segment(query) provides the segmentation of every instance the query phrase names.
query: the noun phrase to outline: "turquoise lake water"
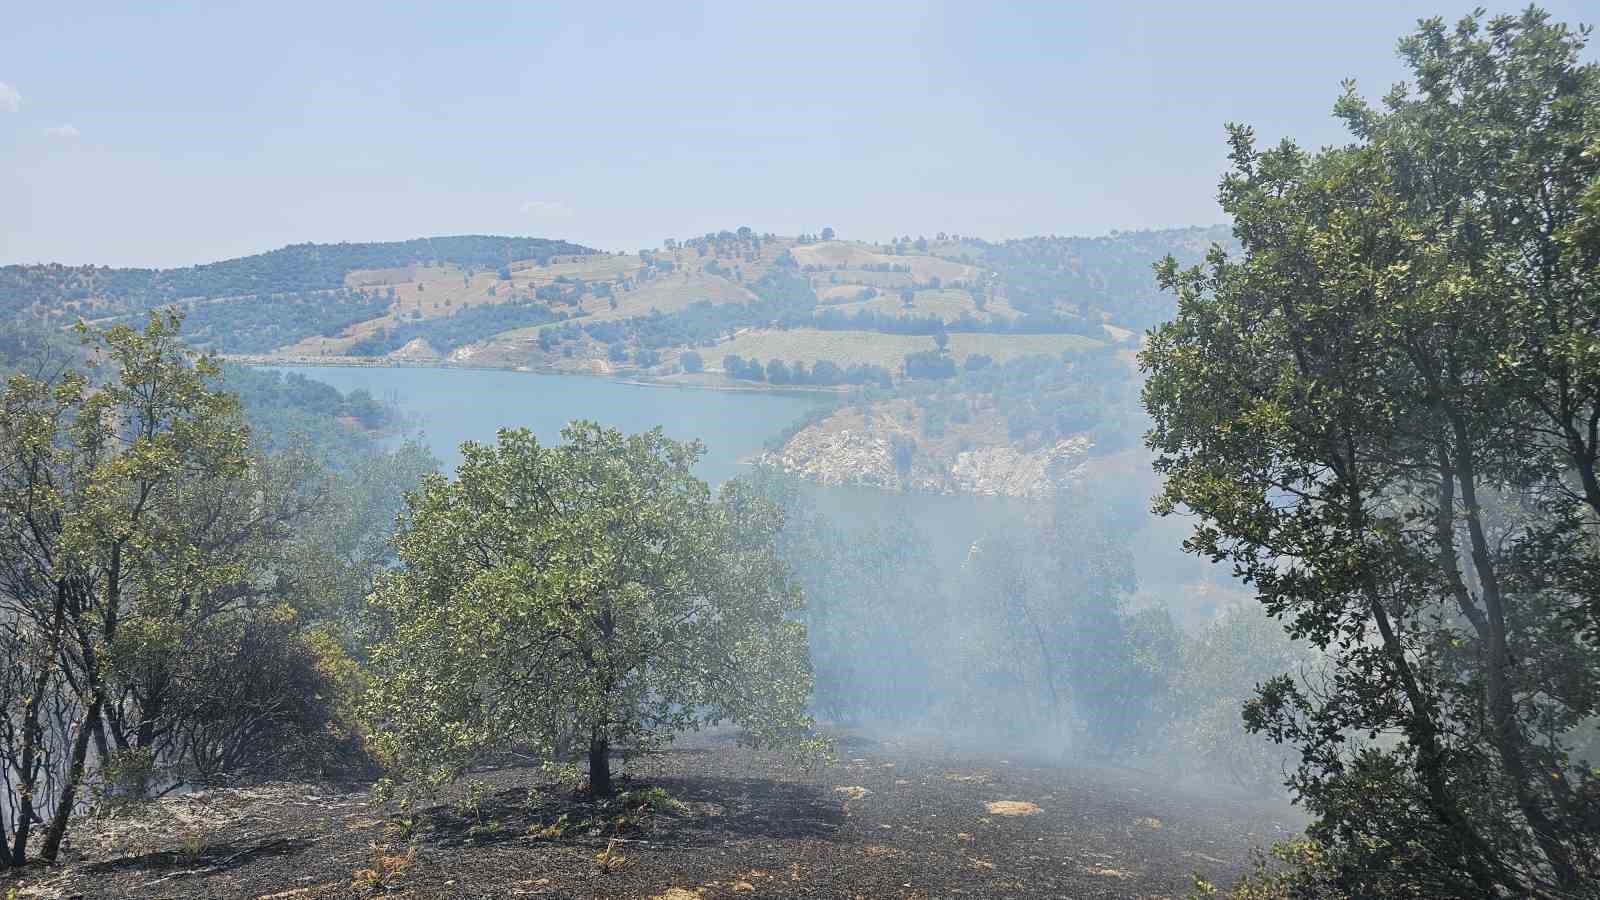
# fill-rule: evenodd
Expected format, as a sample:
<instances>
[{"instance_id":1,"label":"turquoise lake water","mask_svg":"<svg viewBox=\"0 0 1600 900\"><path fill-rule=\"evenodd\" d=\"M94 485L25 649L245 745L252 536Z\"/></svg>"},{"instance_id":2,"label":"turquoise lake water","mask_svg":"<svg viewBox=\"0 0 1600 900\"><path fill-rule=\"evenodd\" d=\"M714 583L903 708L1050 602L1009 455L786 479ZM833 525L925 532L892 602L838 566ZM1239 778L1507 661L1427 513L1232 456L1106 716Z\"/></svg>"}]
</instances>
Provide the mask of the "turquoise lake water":
<instances>
[{"instance_id":1,"label":"turquoise lake water","mask_svg":"<svg viewBox=\"0 0 1600 900\"><path fill-rule=\"evenodd\" d=\"M527 427L544 443L559 443L561 427L574 419L591 419L630 433L661 425L668 436L680 440L699 439L707 446L697 474L715 483L737 474L742 462L763 450L766 441L800 418L816 403L812 398L774 394L657 387L584 376L532 374L507 371L403 367L296 366L282 371L299 373L347 392L360 387L402 409L435 455L452 468L460 461L459 445L464 441L493 442L497 428Z\"/></svg>"}]
</instances>

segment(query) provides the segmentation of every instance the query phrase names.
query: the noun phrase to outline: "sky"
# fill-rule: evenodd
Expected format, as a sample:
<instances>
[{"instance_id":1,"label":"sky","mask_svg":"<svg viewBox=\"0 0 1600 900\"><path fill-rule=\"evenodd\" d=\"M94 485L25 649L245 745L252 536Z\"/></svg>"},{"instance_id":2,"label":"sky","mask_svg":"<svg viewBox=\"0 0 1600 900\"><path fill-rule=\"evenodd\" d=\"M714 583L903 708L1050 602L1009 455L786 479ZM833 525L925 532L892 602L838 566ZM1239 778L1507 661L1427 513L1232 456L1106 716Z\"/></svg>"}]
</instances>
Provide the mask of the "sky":
<instances>
[{"instance_id":1,"label":"sky","mask_svg":"<svg viewBox=\"0 0 1600 900\"><path fill-rule=\"evenodd\" d=\"M787 235L833 227L841 237L874 240L944 231L997 239L1220 223L1214 188L1225 165L1224 122L1250 123L1264 141L1289 136L1310 147L1344 141L1330 110L1346 77L1374 100L1405 75L1393 45L1424 16L1459 17L1473 5L1357 0L1335 4L1267 2L807 3L406 3L402 2L86 3L62 0L0 8L0 261L175 267L254 253L293 243L391 240L469 232L562 238L618 252L739 225ZM1600 4L1543 3L1561 21L1600 21Z\"/></svg>"}]
</instances>

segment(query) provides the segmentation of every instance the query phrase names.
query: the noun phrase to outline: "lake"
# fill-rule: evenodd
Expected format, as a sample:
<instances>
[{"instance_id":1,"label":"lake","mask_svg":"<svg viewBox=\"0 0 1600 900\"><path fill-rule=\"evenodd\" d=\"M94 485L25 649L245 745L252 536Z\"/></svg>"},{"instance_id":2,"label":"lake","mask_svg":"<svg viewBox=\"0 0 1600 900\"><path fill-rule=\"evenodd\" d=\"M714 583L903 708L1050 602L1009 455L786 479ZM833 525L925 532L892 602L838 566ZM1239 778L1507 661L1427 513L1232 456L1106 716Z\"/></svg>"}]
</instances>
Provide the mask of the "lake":
<instances>
[{"instance_id":1,"label":"lake","mask_svg":"<svg viewBox=\"0 0 1600 900\"><path fill-rule=\"evenodd\" d=\"M559 442L561 428L574 419L591 419L631 434L661 425L668 436L679 440L700 439L707 448L696 474L716 484L738 473L741 464L764 449L766 441L803 416L818 401L807 396L660 387L585 376L525 373L499 370L399 367L298 366L282 368L348 391L360 388L400 408L413 422L424 443L451 469L460 462L459 444L466 441L492 442L499 427L528 427L547 445Z\"/></svg>"}]
</instances>

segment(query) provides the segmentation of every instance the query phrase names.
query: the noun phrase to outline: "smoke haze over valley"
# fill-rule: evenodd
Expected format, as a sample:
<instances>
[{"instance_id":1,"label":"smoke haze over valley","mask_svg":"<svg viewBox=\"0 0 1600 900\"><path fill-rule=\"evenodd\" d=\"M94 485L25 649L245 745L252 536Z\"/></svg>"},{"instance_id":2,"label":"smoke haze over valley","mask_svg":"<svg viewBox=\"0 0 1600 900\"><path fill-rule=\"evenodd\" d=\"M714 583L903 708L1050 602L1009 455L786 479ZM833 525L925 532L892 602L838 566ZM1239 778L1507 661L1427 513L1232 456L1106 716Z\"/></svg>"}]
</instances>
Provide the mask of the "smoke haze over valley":
<instances>
[{"instance_id":1,"label":"smoke haze over valley","mask_svg":"<svg viewBox=\"0 0 1600 900\"><path fill-rule=\"evenodd\" d=\"M1271 4L408 6L275 4L8 10L0 42L0 896L26 898L884 897L1593 898L1600 880L1600 67L1580 5L1455 11L1406 2L1311 9Z\"/></svg>"}]
</instances>

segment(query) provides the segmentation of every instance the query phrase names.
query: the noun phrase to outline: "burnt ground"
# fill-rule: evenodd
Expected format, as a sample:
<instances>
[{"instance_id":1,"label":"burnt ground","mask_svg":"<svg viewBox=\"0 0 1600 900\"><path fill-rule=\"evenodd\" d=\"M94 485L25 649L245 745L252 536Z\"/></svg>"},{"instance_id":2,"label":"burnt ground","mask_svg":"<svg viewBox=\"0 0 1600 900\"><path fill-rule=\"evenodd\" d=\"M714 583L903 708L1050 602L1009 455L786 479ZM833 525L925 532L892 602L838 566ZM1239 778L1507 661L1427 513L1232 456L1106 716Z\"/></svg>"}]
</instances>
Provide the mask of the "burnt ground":
<instances>
[{"instance_id":1,"label":"burnt ground","mask_svg":"<svg viewBox=\"0 0 1600 900\"><path fill-rule=\"evenodd\" d=\"M1181 792L1124 770L1050 765L860 738L841 738L836 763L807 771L782 755L740 748L728 734L694 735L668 750L627 761L622 788L659 787L677 801L627 808L615 801L601 806L561 788L538 769L504 768L475 775L488 786L476 811L456 799L403 812L357 786L340 789L284 784L214 791L163 800L116 816L79 821L66 863L29 870L20 882L0 881L0 897L15 886L19 898L257 898L261 900L315 900L319 898L658 898L662 900L787 897L892 898L1179 897L1190 891L1194 872L1224 883L1244 869L1248 850L1291 835L1297 821L1285 808Z\"/></svg>"}]
</instances>

